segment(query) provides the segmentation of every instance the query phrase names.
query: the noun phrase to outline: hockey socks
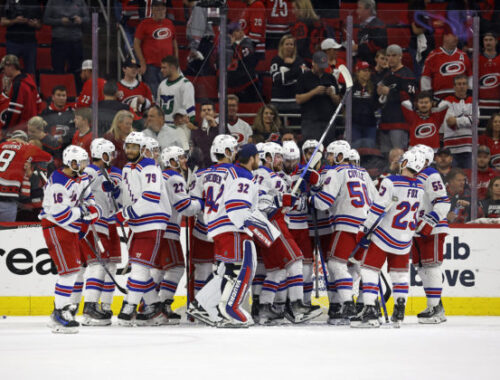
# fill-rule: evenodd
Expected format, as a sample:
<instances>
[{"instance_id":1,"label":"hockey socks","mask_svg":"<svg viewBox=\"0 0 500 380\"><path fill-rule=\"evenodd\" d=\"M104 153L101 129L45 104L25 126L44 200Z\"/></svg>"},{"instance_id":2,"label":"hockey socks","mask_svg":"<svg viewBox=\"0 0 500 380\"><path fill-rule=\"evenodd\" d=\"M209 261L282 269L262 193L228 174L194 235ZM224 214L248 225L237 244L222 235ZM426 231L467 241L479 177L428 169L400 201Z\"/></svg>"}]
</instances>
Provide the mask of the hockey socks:
<instances>
[{"instance_id":1,"label":"hockey socks","mask_svg":"<svg viewBox=\"0 0 500 380\"><path fill-rule=\"evenodd\" d=\"M372 306L375 305L375 300L377 299L379 291L378 282L379 276L379 272L370 269L362 268L361 269L362 284L363 300L364 304Z\"/></svg>"},{"instance_id":2,"label":"hockey socks","mask_svg":"<svg viewBox=\"0 0 500 380\"><path fill-rule=\"evenodd\" d=\"M312 263L310 264L303 264L303 281L304 303L307 304L311 304L311 296L313 288L313 283L312 279L313 271L313 265Z\"/></svg>"},{"instance_id":3,"label":"hockey socks","mask_svg":"<svg viewBox=\"0 0 500 380\"><path fill-rule=\"evenodd\" d=\"M257 263L256 273L252 282L252 294L254 297L260 295L264 281L266 277L266 271L265 267L263 263Z\"/></svg>"},{"instance_id":4,"label":"hockey socks","mask_svg":"<svg viewBox=\"0 0 500 380\"><path fill-rule=\"evenodd\" d=\"M299 260L292 263L286 268L287 276L287 280L286 284L288 292L288 297L292 302L298 300L303 301L304 296L303 285L303 269L302 260Z\"/></svg>"},{"instance_id":5,"label":"hockey socks","mask_svg":"<svg viewBox=\"0 0 500 380\"><path fill-rule=\"evenodd\" d=\"M348 301L352 301L352 293L353 281L346 264L338 260L330 259L328 262L328 269L333 275L334 280L333 281L334 287L337 293L339 301L343 304L343 303Z\"/></svg>"},{"instance_id":6,"label":"hockey socks","mask_svg":"<svg viewBox=\"0 0 500 380\"><path fill-rule=\"evenodd\" d=\"M111 310L111 304L112 304L115 287L115 285L107 273L104 278L104 282L101 294L101 302L104 310ZM110 273L112 274L116 273L116 267L117 267L116 263L106 263L107 267Z\"/></svg>"},{"instance_id":7,"label":"hockey socks","mask_svg":"<svg viewBox=\"0 0 500 380\"><path fill-rule=\"evenodd\" d=\"M66 306L71 304L71 296L76 279L78 274L76 273L65 275L59 275L55 287L55 309L62 309Z\"/></svg>"},{"instance_id":8,"label":"hockey socks","mask_svg":"<svg viewBox=\"0 0 500 380\"><path fill-rule=\"evenodd\" d=\"M70 298L71 304L78 305L80 302L82 296L82 292L84 283L84 278L85 268L81 267L79 271L77 274L74 284L72 293Z\"/></svg>"},{"instance_id":9,"label":"hockey socks","mask_svg":"<svg viewBox=\"0 0 500 380\"><path fill-rule=\"evenodd\" d=\"M261 304L273 304L275 300L276 294L279 288L280 284L284 282L286 277L286 272L283 268L282 270L277 270L268 272L264 281L262 287L259 300Z\"/></svg>"},{"instance_id":10,"label":"hockey socks","mask_svg":"<svg viewBox=\"0 0 500 380\"><path fill-rule=\"evenodd\" d=\"M160 283L160 287L159 298L161 302L163 302L168 299L173 299L179 283L183 275L184 271L184 266L179 266L170 269L166 271L164 277Z\"/></svg>"},{"instance_id":11,"label":"hockey socks","mask_svg":"<svg viewBox=\"0 0 500 380\"><path fill-rule=\"evenodd\" d=\"M85 302L98 303L99 299L104 286L104 282L105 274L104 268L98 263L92 263L87 269L87 277L85 285Z\"/></svg>"},{"instance_id":12,"label":"hockey socks","mask_svg":"<svg viewBox=\"0 0 500 380\"><path fill-rule=\"evenodd\" d=\"M158 297L155 288L156 286L150 273L150 269L140 265L132 263L131 266L131 272L127 282L128 293L125 298L127 303L137 305L140 301L143 297L147 306L148 305L158 302Z\"/></svg>"},{"instance_id":13,"label":"hockey socks","mask_svg":"<svg viewBox=\"0 0 500 380\"><path fill-rule=\"evenodd\" d=\"M194 285L195 295L204 287L208 280L208 279L212 272L213 268L213 264L211 263L197 263L199 264L195 264L194 277Z\"/></svg>"},{"instance_id":14,"label":"hockey socks","mask_svg":"<svg viewBox=\"0 0 500 380\"><path fill-rule=\"evenodd\" d=\"M433 307L438 306L441 299L442 287L442 275L441 266L434 266L432 267L424 267L418 268L418 273L422 281L423 287L426 295L427 301L427 307Z\"/></svg>"}]
</instances>

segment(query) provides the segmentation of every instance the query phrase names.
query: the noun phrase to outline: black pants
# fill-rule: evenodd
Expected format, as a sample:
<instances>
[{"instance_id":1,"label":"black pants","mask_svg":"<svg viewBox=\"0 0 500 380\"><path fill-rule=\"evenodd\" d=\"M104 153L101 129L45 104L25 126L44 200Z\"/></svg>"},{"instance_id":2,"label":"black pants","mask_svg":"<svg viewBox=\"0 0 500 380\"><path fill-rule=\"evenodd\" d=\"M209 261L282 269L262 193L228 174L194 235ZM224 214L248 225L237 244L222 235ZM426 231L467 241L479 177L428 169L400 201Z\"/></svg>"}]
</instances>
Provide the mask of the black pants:
<instances>
[{"instance_id":1,"label":"black pants","mask_svg":"<svg viewBox=\"0 0 500 380\"><path fill-rule=\"evenodd\" d=\"M77 41L69 41L56 39L52 39L52 45L51 56L53 69L56 74L71 73L76 73L80 70L83 59L83 45L81 40ZM67 65L67 71L66 68L66 63Z\"/></svg>"}]
</instances>

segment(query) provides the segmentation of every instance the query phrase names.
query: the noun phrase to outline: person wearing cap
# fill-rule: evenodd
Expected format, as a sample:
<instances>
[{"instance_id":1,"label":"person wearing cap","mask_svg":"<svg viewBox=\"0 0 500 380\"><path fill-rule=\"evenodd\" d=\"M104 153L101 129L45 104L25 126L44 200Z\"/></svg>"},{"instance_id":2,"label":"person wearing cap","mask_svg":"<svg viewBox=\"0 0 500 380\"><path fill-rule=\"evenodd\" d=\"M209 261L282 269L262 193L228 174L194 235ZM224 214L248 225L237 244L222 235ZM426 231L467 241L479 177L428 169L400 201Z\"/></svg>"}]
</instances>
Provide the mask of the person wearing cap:
<instances>
[{"instance_id":1,"label":"person wearing cap","mask_svg":"<svg viewBox=\"0 0 500 380\"><path fill-rule=\"evenodd\" d=\"M80 77L83 84L82 89L77 99L76 108L88 107L92 107L92 74L93 64L92 60L88 59L83 61L81 67ZM106 80L102 78L98 78L98 101L104 100L104 85L106 82Z\"/></svg>"},{"instance_id":2,"label":"person wearing cap","mask_svg":"<svg viewBox=\"0 0 500 380\"><path fill-rule=\"evenodd\" d=\"M479 107L481 118L480 123L480 127L486 127L487 121L489 117L500 109L500 54L497 53L497 48L498 40L495 33L491 32L486 32L483 37L483 50L479 57Z\"/></svg>"},{"instance_id":3,"label":"person wearing cap","mask_svg":"<svg viewBox=\"0 0 500 380\"><path fill-rule=\"evenodd\" d=\"M379 103L381 107L381 117L379 127L380 150L386 155L393 147L406 149L408 145L408 126L402 112L401 106L401 102L408 99L412 101L415 94L417 84L414 72L402 64L402 48L398 45L394 44L387 47L386 52L388 59L389 70L377 85L377 93L379 96Z\"/></svg>"},{"instance_id":4,"label":"person wearing cap","mask_svg":"<svg viewBox=\"0 0 500 380\"><path fill-rule=\"evenodd\" d=\"M90 23L90 17L87 5L84 0L49 0L46 5L43 20L44 24L52 26L51 55L52 66L55 73L65 73L67 68L67 72L76 74L80 68L80 65L83 59L83 28Z\"/></svg>"},{"instance_id":5,"label":"person wearing cap","mask_svg":"<svg viewBox=\"0 0 500 380\"><path fill-rule=\"evenodd\" d=\"M145 125L146 129L142 130L145 136L154 138L159 144L162 151L165 147L176 146L183 148L185 150L189 149L189 145L186 142L185 135L182 130L173 124L167 124L164 119L164 115L160 107L153 105L147 112L147 116ZM185 110L180 110L176 112L183 114Z\"/></svg>"},{"instance_id":6,"label":"person wearing cap","mask_svg":"<svg viewBox=\"0 0 500 380\"><path fill-rule=\"evenodd\" d=\"M477 160L477 180L476 185L478 193L478 200L486 199L488 195L488 188L491 180L496 177L500 175L500 171L493 169L490 165L491 155L490 150L486 145L481 145L478 147ZM472 169L465 169L464 171L468 179L468 183L472 184Z\"/></svg>"},{"instance_id":7,"label":"person wearing cap","mask_svg":"<svg viewBox=\"0 0 500 380\"><path fill-rule=\"evenodd\" d=\"M270 74L272 78L272 82L271 103L282 113L296 113L300 112L300 108L297 104L295 100L297 80L307 69L304 60L297 55L297 49L295 39L291 34L286 34L280 39L278 50L278 55L271 60L270 70Z\"/></svg>"},{"instance_id":8,"label":"person wearing cap","mask_svg":"<svg viewBox=\"0 0 500 380\"><path fill-rule=\"evenodd\" d=\"M175 27L172 21L166 18L166 6L163 0L152 0L151 18L144 19L138 26L135 33L134 42L134 51L140 64L139 72L143 76L143 80L148 84L153 94L155 98L161 79L160 71L162 58L172 55L178 58L178 48Z\"/></svg>"},{"instance_id":9,"label":"person wearing cap","mask_svg":"<svg viewBox=\"0 0 500 380\"><path fill-rule=\"evenodd\" d=\"M325 71L328 67L328 60L326 54L320 50L313 54L312 65L312 70L307 71L300 76L297 83L296 100L301 107L302 122L301 129L304 140L311 139L315 139L319 140L323 132L326 128L333 113L336 105L340 100L338 93L338 85L334 76L326 73ZM327 137L325 143L327 144L334 136Z\"/></svg>"},{"instance_id":10,"label":"person wearing cap","mask_svg":"<svg viewBox=\"0 0 500 380\"><path fill-rule=\"evenodd\" d=\"M453 94L454 88L453 78L459 75L466 75L469 83L469 88L472 88L472 68L471 63L466 53L457 48L458 39L452 26L445 24L442 46L433 50L425 60L420 85L422 91L433 91L435 97L442 99L449 95Z\"/></svg>"},{"instance_id":11,"label":"person wearing cap","mask_svg":"<svg viewBox=\"0 0 500 380\"><path fill-rule=\"evenodd\" d=\"M327 55L328 59L328 63L329 67L326 70L327 73L331 73L335 75L338 81L339 74L337 68L341 65L347 65L344 59L338 57L338 50L342 48L342 45L338 43L332 38L327 38L321 42L321 50Z\"/></svg>"},{"instance_id":12,"label":"person wearing cap","mask_svg":"<svg viewBox=\"0 0 500 380\"><path fill-rule=\"evenodd\" d=\"M118 100L118 86L116 80L109 80L104 84L103 91L104 99L98 102L98 137L102 137L106 132L109 128L117 112L123 110L132 111L129 105Z\"/></svg>"},{"instance_id":13,"label":"person wearing cap","mask_svg":"<svg viewBox=\"0 0 500 380\"><path fill-rule=\"evenodd\" d=\"M130 106L134 112L142 113L148 109L153 103L153 99L151 90L147 84L139 80L137 76L140 66L137 60L133 57L128 57L122 65L123 78L118 83L118 88L117 99L122 102Z\"/></svg>"},{"instance_id":14,"label":"person wearing cap","mask_svg":"<svg viewBox=\"0 0 500 380\"><path fill-rule=\"evenodd\" d=\"M436 170L439 172L444 183L446 183L446 177L452 169L453 157L450 152L449 148L439 148L434 158L435 166Z\"/></svg>"},{"instance_id":15,"label":"person wearing cap","mask_svg":"<svg viewBox=\"0 0 500 380\"><path fill-rule=\"evenodd\" d=\"M33 78L30 74L22 73L19 59L14 55L5 55L0 62L0 71L3 70L4 76L11 81L11 86L8 95L10 99L8 109L4 112L0 121L0 125L3 134L8 130L21 129L26 130L26 124L29 119L41 112L41 107L42 103L37 88L36 84Z\"/></svg>"},{"instance_id":16,"label":"person wearing cap","mask_svg":"<svg viewBox=\"0 0 500 380\"><path fill-rule=\"evenodd\" d=\"M25 72L35 75L37 42L35 32L41 28L42 11L40 2L37 0L7 0L2 8L2 16L0 20L0 25L7 28L5 37L6 43L6 53L15 55L23 59Z\"/></svg>"},{"instance_id":17,"label":"person wearing cap","mask_svg":"<svg viewBox=\"0 0 500 380\"><path fill-rule=\"evenodd\" d=\"M364 61L368 62L371 66L375 65L374 57L378 50L387 46L387 32L385 24L381 20L376 17L376 5L374 0L359 0L357 3L357 7L356 12L358 16L360 24L357 36L357 43L353 44L353 50L357 55L358 59Z\"/></svg>"},{"instance_id":18,"label":"person wearing cap","mask_svg":"<svg viewBox=\"0 0 500 380\"><path fill-rule=\"evenodd\" d=\"M266 13L266 8L262 0L246 0L247 4L247 8L243 12L238 22L242 29L244 35L248 36L250 40L254 43L255 49L255 56L257 61L264 58L266 47L266 24L267 20Z\"/></svg>"},{"instance_id":19,"label":"person wearing cap","mask_svg":"<svg viewBox=\"0 0 500 380\"><path fill-rule=\"evenodd\" d=\"M352 106L354 111L352 114L352 142L351 146L354 148L375 148L376 137L377 121L375 117L375 113L377 109L376 90L374 83L371 80L371 68L367 61L359 61L355 67L355 75L352 94Z\"/></svg>"}]
</instances>

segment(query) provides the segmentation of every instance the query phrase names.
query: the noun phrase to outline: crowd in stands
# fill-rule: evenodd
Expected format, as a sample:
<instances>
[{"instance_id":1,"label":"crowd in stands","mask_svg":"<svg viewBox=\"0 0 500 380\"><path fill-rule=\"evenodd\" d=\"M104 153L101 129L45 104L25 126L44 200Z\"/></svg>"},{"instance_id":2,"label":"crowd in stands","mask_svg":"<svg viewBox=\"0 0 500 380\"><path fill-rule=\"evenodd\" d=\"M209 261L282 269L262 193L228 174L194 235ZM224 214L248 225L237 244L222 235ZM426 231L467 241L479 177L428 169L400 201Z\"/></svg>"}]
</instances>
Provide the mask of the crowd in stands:
<instances>
[{"instance_id":1,"label":"crowd in stands","mask_svg":"<svg viewBox=\"0 0 500 380\"><path fill-rule=\"evenodd\" d=\"M88 150L93 137L104 137L113 142L117 150L115 165L124 166L123 141L132 130L141 130L158 141L161 149L175 144L190 152L191 169L211 165L209 149L213 139L220 132L218 112L218 54L227 55L227 120L225 131L235 135L240 143L271 141L319 139L345 92L345 81L337 68L346 62L346 45L352 44L354 85L352 93L352 146L360 151L363 162L374 177L388 173L404 148L421 143L433 147L436 152L435 165L445 180L453 203L449 221L467 221L470 213L471 164L473 119L472 96L472 16L480 16L479 103L480 132L477 165L481 215L497 215L500 199L500 135L500 59L497 33L500 29L500 1L410 1L404 4L363 0L350 2L302 0L229 0L228 37L219 38L219 24L209 10L190 0L115 1L115 19L124 29L133 51L124 59L119 81L108 78L98 78L98 136L94 136L92 121L92 61L84 58L84 35L89 32L90 10L84 0L7 0L1 11L0 67L2 71L0 106L2 139L16 138L37 146L54 157L51 163L32 163L30 168L31 198L24 200L17 220L37 220L25 210L37 208L45 177L61 164L62 150L71 143ZM48 94L44 95L41 82L47 71L40 68L41 38L50 33L51 74L69 74L73 81L63 83L52 77ZM346 41L346 19L348 13L354 17L354 41ZM326 139L326 143L342 136L345 130L341 122Z\"/></svg>"}]
</instances>

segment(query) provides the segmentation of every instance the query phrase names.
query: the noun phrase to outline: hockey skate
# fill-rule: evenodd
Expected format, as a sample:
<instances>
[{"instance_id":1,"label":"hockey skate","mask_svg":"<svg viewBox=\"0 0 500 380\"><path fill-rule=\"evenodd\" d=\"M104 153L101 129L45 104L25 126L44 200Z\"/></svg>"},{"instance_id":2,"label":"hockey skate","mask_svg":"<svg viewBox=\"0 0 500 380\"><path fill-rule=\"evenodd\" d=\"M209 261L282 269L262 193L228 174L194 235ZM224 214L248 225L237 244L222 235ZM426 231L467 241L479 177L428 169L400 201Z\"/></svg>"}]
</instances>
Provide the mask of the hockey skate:
<instances>
[{"instance_id":1,"label":"hockey skate","mask_svg":"<svg viewBox=\"0 0 500 380\"><path fill-rule=\"evenodd\" d=\"M212 320L212 319L206 310L200 305L199 304L196 299L195 299L190 302L190 303L189 307L186 312L186 314L208 325L213 327L216 326L217 321Z\"/></svg>"},{"instance_id":2,"label":"hockey skate","mask_svg":"<svg viewBox=\"0 0 500 380\"><path fill-rule=\"evenodd\" d=\"M391 319L395 328L399 328L404 319L405 313L405 299L401 297L399 297L395 302L393 313Z\"/></svg>"},{"instance_id":3,"label":"hockey skate","mask_svg":"<svg viewBox=\"0 0 500 380\"><path fill-rule=\"evenodd\" d=\"M61 309L54 309L50 317L50 321L48 325L52 330L53 333L58 333L71 334L78 333L78 328L80 324L75 320L71 310L72 305L68 305Z\"/></svg>"},{"instance_id":4,"label":"hockey skate","mask_svg":"<svg viewBox=\"0 0 500 380\"><path fill-rule=\"evenodd\" d=\"M167 324L167 317L164 315L162 306L159 302L149 305L145 306L144 311L136 315L136 326L158 326Z\"/></svg>"},{"instance_id":5,"label":"hockey skate","mask_svg":"<svg viewBox=\"0 0 500 380\"><path fill-rule=\"evenodd\" d=\"M280 313L275 310L270 304L260 304L258 313L259 317L258 324L262 325L273 326L279 324L279 321L285 318L284 313Z\"/></svg>"},{"instance_id":6,"label":"hockey skate","mask_svg":"<svg viewBox=\"0 0 500 380\"><path fill-rule=\"evenodd\" d=\"M103 313L104 313L107 319L111 320L112 316L113 316L113 312L111 309L111 304L105 304L101 303L100 305L99 303L99 310Z\"/></svg>"},{"instance_id":7,"label":"hockey skate","mask_svg":"<svg viewBox=\"0 0 500 380\"><path fill-rule=\"evenodd\" d=\"M373 305L365 305L361 313L357 315L350 320L350 324L351 328L380 328L380 321L378 317L378 313L376 307Z\"/></svg>"},{"instance_id":8,"label":"hockey skate","mask_svg":"<svg viewBox=\"0 0 500 380\"><path fill-rule=\"evenodd\" d=\"M180 324L181 319L181 315L178 314L174 312L173 311L171 307L172 303L173 303L173 299L166 299L162 304L162 311L164 315L165 315L167 319L166 324L171 325L176 325Z\"/></svg>"},{"instance_id":9,"label":"hockey skate","mask_svg":"<svg viewBox=\"0 0 500 380\"><path fill-rule=\"evenodd\" d=\"M104 326L111 325L111 321L104 312L102 312L96 302L85 302L84 304L82 326Z\"/></svg>"},{"instance_id":10,"label":"hockey skate","mask_svg":"<svg viewBox=\"0 0 500 380\"><path fill-rule=\"evenodd\" d=\"M437 324L442 323L447 321L444 310L441 300L440 299L439 305L432 307L428 307L422 312L417 315L419 323L424 324Z\"/></svg>"},{"instance_id":11,"label":"hockey skate","mask_svg":"<svg viewBox=\"0 0 500 380\"><path fill-rule=\"evenodd\" d=\"M286 319L295 324L302 323L311 320L320 316L322 312L318 309L313 310L305 305L303 303L300 299L292 302L289 301L285 306L285 310L284 314Z\"/></svg>"},{"instance_id":12,"label":"hockey skate","mask_svg":"<svg viewBox=\"0 0 500 380\"><path fill-rule=\"evenodd\" d=\"M137 305L133 304L129 304L125 301L124 300L122 307L122 308L117 318L118 325L123 326L131 327L135 325L135 321L136 311Z\"/></svg>"},{"instance_id":13,"label":"hockey skate","mask_svg":"<svg viewBox=\"0 0 500 380\"><path fill-rule=\"evenodd\" d=\"M341 316L344 321L343 325L349 325L350 323L350 319L356 316L357 315L356 311L356 307L353 301L346 301L342 306L341 312Z\"/></svg>"},{"instance_id":14,"label":"hockey skate","mask_svg":"<svg viewBox=\"0 0 500 380\"><path fill-rule=\"evenodd\" d=\"M342 305L339 303L330 303L328 313L328 319L327 323L331 325L345 325L341 310L342 310Z\"/></svg>"}]
</instances>

